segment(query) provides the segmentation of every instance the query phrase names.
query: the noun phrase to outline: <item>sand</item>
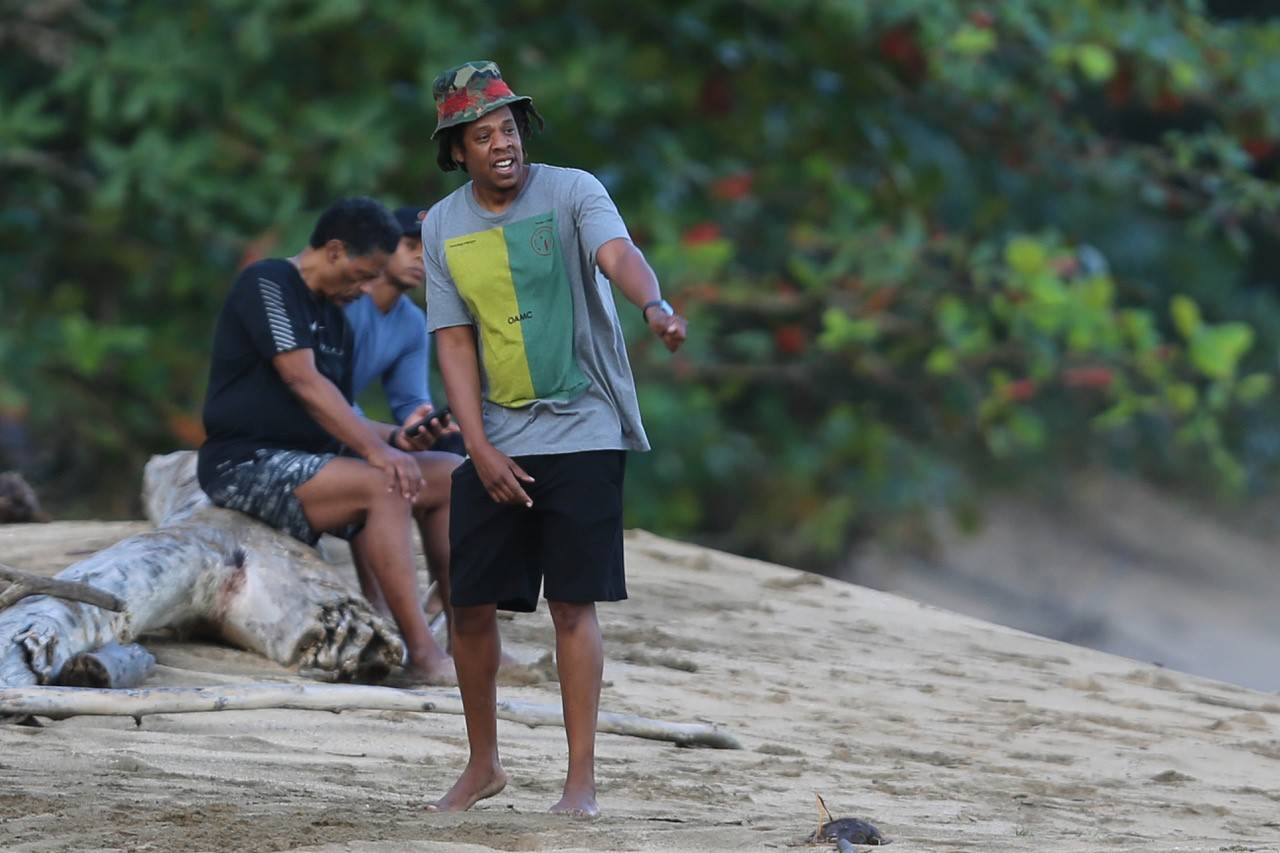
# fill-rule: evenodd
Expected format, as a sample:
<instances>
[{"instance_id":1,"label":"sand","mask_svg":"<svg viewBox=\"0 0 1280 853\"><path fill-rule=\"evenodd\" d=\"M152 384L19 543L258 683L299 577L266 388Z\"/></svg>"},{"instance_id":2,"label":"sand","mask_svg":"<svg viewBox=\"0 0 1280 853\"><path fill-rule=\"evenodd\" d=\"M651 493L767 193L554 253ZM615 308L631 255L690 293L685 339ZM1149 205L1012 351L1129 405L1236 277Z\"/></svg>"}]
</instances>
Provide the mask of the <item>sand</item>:
<instances>
[{"instance_id":1,"label":"sand","mask_svg":"<svg viewBox=\"0 0 1280 853\"><path fill-rule=\"evenodd\" d=\"M868 541L844 567L846 579L1005 625L1065 641L1267 691L1280 690L1280 631L1277 554L1280 550L1280 507L1273 501L1252 501L1246 506L1176 496L1134 479L1090 470L1059 484L1055 493L1002 494L984 503L980 528L963 532L944 512L934 514L924 549L893 548L883 541Z\"/></svg>"},{"instance_id":2,"label":"sand","mask_svg":"<svg viewBox=\"0 0 1280 853\"><path fill-rule=\"evenodd\" d=\"M498 723L511 786L462 816L425 813L421 803L444 792L466 759L461 717L412 713L271 711L165 715L133 720L80 718L33 727L0 726L0 847L5 850L730 851L790 849L815 827L814 792L821 793L836 814L872 820L900 851L1280 851L1280 697L1030 635L877 591L638 533L627 537L631 601L600 609L607 642L603 708L676 720L709 720L731 729L746 747L740 751L688 749L621 736L600 735L597 768L603 817L590 822L545 815L558 796L566 751L561 730ZM147 642L161 664L150 683L160 685L236 683L298 676L234 649L153 637ZM63 525L0 527L0 561L49 572L75 559L65 554L101 546L137 528L126 525ZM522 652L550 647L552 628L544 610L501 623L504 638ZM556 702L556 684L502 687L505 697Z\"/></svg>"}]
</instances>

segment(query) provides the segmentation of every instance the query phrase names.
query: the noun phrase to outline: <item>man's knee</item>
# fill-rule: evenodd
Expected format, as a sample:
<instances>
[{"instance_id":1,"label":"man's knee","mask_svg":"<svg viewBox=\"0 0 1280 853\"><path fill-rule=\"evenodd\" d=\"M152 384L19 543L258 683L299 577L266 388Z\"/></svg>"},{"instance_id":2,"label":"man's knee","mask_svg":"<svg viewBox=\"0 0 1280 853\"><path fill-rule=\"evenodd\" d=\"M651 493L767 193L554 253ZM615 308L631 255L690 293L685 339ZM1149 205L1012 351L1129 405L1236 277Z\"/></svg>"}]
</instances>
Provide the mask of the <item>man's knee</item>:
<instances>
[{"instance_id":1,"label":"man's knee","mask_svg":"<svg viewBox=\"0 0 1280 853\"><path fill-rule=\"evenodd\" d=\"M496 628L496 608L491 605L453 607L452 631L459 635L475 635L484 634Z\"/></svg>"},{"instance_id":2,"label":"man's knee","mask_svg":"<svg viewBox=\"0 0 1280 853\"><path fill-rule=\"evenodd\" d=\"M366 530L373 529L380 535L388 533L387 524L396 525L399 517L403 515L403 524L412 525L411 505L398 490L388 490L385 475L362 461L353 460L335 460L310 481L294 491L311 526L321 530L332 530L339 526L354 524L364 525ZM345 463L335 468L339 461Z\"/></svg>"},{"instance_id":3,"label":"man's knee","mask_svg":"<svg viewBox=\"0 0 1280 853\"><path fill-rule=\"evenodd\" d=\"M596 612L594 603L568 602L548 600L548 605L555 627L559 630L574 632L584 627L588 628L596 624Z\"/></svg>"}]
</instances>

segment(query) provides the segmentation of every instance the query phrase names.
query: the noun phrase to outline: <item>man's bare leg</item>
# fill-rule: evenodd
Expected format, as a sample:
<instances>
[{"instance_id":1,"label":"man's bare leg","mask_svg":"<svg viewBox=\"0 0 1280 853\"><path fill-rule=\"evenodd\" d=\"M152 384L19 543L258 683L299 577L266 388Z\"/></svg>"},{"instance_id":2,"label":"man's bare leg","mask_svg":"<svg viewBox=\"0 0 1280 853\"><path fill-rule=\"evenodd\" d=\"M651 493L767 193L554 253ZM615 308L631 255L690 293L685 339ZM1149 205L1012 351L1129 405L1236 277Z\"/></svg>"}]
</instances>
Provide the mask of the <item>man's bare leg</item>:
<instances>
[{"instance_id":1,"label":"man's bare leg","mask_svg":"<svg viewBox=\"0 0 1280 853\"><path fill-rule=\"evenodd\" d=\"M446 618L446 624L452 626L449 537L449 520L452 472L464 460L456 454L426 452L415 455L418 459L424 482L414 506L413 513L420 534L428 570L435 584ZM450 651L452 647L452 630L448 632ZM432 612L429 605L426 612Z\"/></svg>"},{"instance_id":2,"label":"man's bare leg","mask_svg":"<svg viewBox=\"0 0 1280 853\"><path fill-rule=\"evenodd\" d=\"M376 613L386 618L393 618L386 600L371 571L360 558L354 546L351 550L353 563L362 594L372 607Z\"/></svg>"},{"instance_id":3,"label":"man's bare leg","mask_svg":"<svg viewBox=\"0 0 1280 853\"><path fill-rule=\"evenodd\" d=\"M354 557L366 567L381 590L405 641L409 656L409 668L430 682L453 683L455 677L452 659L434 642L421 609L412 554L410 506L398 492L388 491L384 475L361 460L338 458L329 462L310 480L295 490L310 525L317 530L333 530L363 519L364 527L351 543Z\"/></svg>"},{"instance_id":4,"label":"man's bare leg","mask_svg":"<svg viewBox=\"0 0 1280 853\"><path fill-rule=\"evenodd\" d=\"M567 773L562 797L549 811L587 818L599 815L594 775L594 747L603 669L603 645L594 603L575 603L548 601L556 632L556 655L569 756Z\"/></svg>"},{"instance_id":5,"label":"man's bare leg","mask_svg":"<svg viewBox=\"0 0 1280 853\"><path fill-rule=\"evenodd\" d=\"M449 792L426 808L432 811L466 811L477 802L500 792L509 780L499 760L496 730L496 677L500 652L500 643L495 604L455 608L452 625L458 680L463 704L470 751L468 764Z\"/></svg>"}]
</instances>

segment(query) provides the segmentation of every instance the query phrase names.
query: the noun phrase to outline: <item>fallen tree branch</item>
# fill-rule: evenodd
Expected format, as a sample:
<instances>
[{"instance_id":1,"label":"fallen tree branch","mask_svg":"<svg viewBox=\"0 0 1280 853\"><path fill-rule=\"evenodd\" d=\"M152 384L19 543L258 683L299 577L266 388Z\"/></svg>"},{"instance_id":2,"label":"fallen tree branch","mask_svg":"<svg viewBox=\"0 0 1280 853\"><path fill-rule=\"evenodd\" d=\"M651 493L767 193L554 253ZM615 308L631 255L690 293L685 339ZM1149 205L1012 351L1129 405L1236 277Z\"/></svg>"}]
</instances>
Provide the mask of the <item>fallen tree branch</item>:
<instances>
[{"instance_id":1,"label":"fallen tree branch","mask_svg":"<svg viewBox=\"0 0 1280 853\"><path fill-rule=\"evenodd\" d=\"M156 662L154 656L139 644L121 644L112 642L92 651L83 652L70 659L62 668L58 680L59 686L89 688L132 688L141 685L155 668Z\"/></svg>"},{"instance_id":2,"label":"fallen tree branch","mask_svg":"<svg viewBox=\"0 0 1280 853\"><path fill-rule=\"evenodd\" d=\"M168 628L211 635L237 647L256 652L282 665L321 670L341 679L376 679L403 661L404 647L395 625L379 615L309 547L242 514L212 506L196 481L196 453L188 451L152 458L145 470L144 507L157 528L122 540L68 567L54 580L78 582L119 597L126 606L114 614L98 607L46 596L30 598L0 612L0 687L56 683L62 668L72 656L115 642L128 644L146 632Z\"/></svg>"},{"instance_id":3,"label":"fallen tree branch","mask_svg":"<svg viewBox=\"0 0 1280 853\"><path fill-rule=\"evenodd\" d=\"M184 713L235 710L288 709L339 712L349 710L378 710L428 712L458 715L464 714L460 697L450 694L362 685L265 683L231 686L155 688L116 690L60 687L34 687L0 688L0 715L40 716L58 720L84 715L133 717L139 724L142 716L166 713ZM627 714L600 712L597 728L600 732L671 742L681 746L741 749L736 738L710 724L673 723ZM563 715L558 706L499 700L496 715L501 719L530 726L563 726Z\"/></svg>"},{"instance_id":4,"label":"fallen tree branch","mask_svg":"<svg viewBox=\"0 0 1280 853\"><path fill-rule=\"evenodd\" d=\"M0 611L24 598L36 595L49 595L68 600L91 604L115 612L122 612L125 608L125 602L116 596L85 583L56 579L28 573L0 563L0 580L9 581L11 585L0 593Z\"/></svg>"}]
</instances>

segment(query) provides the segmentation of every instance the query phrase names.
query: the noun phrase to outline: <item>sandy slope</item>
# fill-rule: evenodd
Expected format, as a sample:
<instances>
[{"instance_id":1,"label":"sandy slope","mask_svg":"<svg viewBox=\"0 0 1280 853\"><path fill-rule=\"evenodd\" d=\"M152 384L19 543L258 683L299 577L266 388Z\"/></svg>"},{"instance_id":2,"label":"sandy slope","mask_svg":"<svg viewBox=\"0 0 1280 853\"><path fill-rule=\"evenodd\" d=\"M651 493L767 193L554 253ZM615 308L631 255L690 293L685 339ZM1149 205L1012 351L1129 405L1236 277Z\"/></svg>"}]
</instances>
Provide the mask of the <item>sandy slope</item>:
<instances>
[{"instance_id":1,"label":"sandy slope","mask_svg":"<svg viewBox=\"0 0 1280 853\"><path fill-rule=\"evenodd\" d=\"M982 526L976 531L964 532L940 512L935 516L930 547L912 555L872 541L850 562L846 579L1057 639L1267 691L1280 690L1280 592L1280 528L1276 506L1254 502L1252 524L1241 506L1228 514L1207 512L1213 506L1174 497L1137 480L1094 471L1075 476L1054 495L1001 495L984 505Z\"/></svg>"},{"instance_id":2,"label":"sandy slope","mask_svg":"<svg viewBox=\"0 0 1280 853\"><path fill-rule=\"evenodd\" d=\"M895 851L1280 851L1280 698L1039 638L867 589L636 533L628 538L632 601L601 610L607 638L605 708L677 719L708 719L732 728L747 747L741 751L688 750L617 736L600 736L598 770L605 817L593 822L558 820L542 813L557 797L565 750L561 731L499 724L513 786L467 815L431 815L419 809L424 798L443 791L466 758L459 717L400 713L236 712L148 717L139 730L130 720L76 719L35 728L0 727L0 847L6 850L735 850L786 849L814 827L813 793L821 792L836 813L872 819L893 840ZM158 640L151 644L162 664L154 684L205 684L295 676L232 649ZM0 561L51 570L66 552L101 545L128 527L62 526L0 528ZM504 637L525 649L548 644L552 633L545 610L502 624ZM540 702L555 701L555 684L503 688L504 695Z\"/></svg>"}]
</instances>

